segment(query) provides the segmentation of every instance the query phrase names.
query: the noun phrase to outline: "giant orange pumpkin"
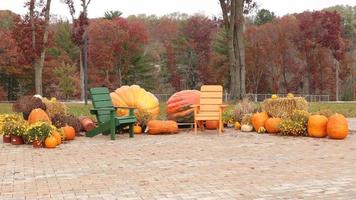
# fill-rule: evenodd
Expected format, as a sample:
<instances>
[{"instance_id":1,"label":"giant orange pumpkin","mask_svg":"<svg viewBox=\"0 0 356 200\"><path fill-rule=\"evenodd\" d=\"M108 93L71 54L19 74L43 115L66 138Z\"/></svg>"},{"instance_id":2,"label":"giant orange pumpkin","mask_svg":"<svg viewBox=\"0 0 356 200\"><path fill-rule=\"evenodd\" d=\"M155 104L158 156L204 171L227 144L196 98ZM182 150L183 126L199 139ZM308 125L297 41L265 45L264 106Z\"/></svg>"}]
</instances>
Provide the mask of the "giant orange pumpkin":
<instances>
[{"instance_id":1,"label":"giant orange pumpkin","mask_svg":"<svg viewBox=\"0 0 356 200\"><path fill-rule=\"evenodd\" d=\"M58 143L57 144L57 139L53 136L51 136L45 139L45 147L48 148L54 148L56 147Z\"/></svg>"},{"instance_id":2,"label":"giant orange pumpkin","mask_svg":"<svg viewBox=\"0 0 356 200\"><path fill-rule=\"evenodd\" d=\"M279 131L279 124L281 123L282 119L280 118L268 118L265 122L264 128L265 127L268 133L278 133Z\"/></svg>"},{"instance_id":3,"label":"giant orange pumpkin","mask_svg":"<svg viewBox=\"0 0 356 200\"><path fill-rule=\"evenodd\" d=\"M75 137L75 129L71 126L66 125L65 127L62 127L62 129L64 132L66 140L73 140Z\"/></svg>"},{"instance_id":4,"label":"giant orange pumpkin","mask_svg":"<svg viewBox=\"0 0 356 200\"><path fill-rule=\"evenodd\" d=\"M256 113L251 117L251 121L253 126L256 131L259 130L260 127L264 127L265 123L268 118L268 116L266 112L259 112L261 113Z\"/></svg>"},{"instance_id":5,"label":"giant orange pumpkin","mask_svg":"<svg viewBox=\"0 0 356 200\"><path fill-rule=\"evenodd\" d=\"M30 114L28 118L29 125L30 124L32 124L39 121L49 122L50 124L51 120L50 121L49 117L45 111L39 108L35 109L33 109Z\"/></svg>"},{"instance_id":6,"label":"giant orange pumpkin","mask_svg":"<svg viewBox=\"0 0 356 200\"><path fill-rule=\"evenodd\" d=\"M347 119L342 115L340 114L335 114L331 116L330 116L328 120L327 127L327 133L330 139L345 139L343 138L347 137L348 133L349 132Z\"/></svg>"},{"instance_id":7,"label":"giant orange pumpkin","mask_svg":"<svg viewBox=\"0 0 356 200\"><path fill-rule=\"evenodd\" d=\"M136 111L141 110L146 111L152 114L153 118L156 118L159 114L159 102L158 100L152 93L148 92L144 89L137 85L133 85L131 86L123 86L115 90L114 92L110 93L112 100L113 105L119 107L132 107L136 108ZM119 116L123 116L128 114L128 110L126 109L118 109L117 111L117 115Z\"/></svg>"},{"instance_id":8,"label":"giant orange pumpkin","mask_svg":"<svg viewBox=\"0 0 356 200\"><path fill-rule=\"evenodd\" d=\"M194 118L194 108L189 107L192 105L199 104L200 100L200 91L194 90L184 90L174 94L168 99L167 104L166 112L168 120L173 120L179 122L193 122Z\"/></svg>"},{"instance_id":9,"label":"giant orange pumpkin","mask_svg":"<svg viewBox=\"0 0 356 200\"><path fill-rule=\"evenodd\" d=\"M154 120L150 120L147 125L148 129L148 133L154 135L168 133L177 133L178 131L178 126L176 122L171 120L166 121Z\"/></svg>"},{"instance_id":10,"label":"giant orange pumpkin","mask_svg":"<svg viewBox=\"0 0 356 200\"><path fill-rule=\"evenodd\" d=\"M327 135L327 127L328 121L327 117L326 117L322 115L313 115L309 117L308 122L308 128L307 126L308 135L311 137L315 137L319 138L326 137Z\"/></svg>"},{"instance_id":11,"label":"giant orange pumpkin","mask_svg":"<svg viewBox=\"0 0 356 200\"><path fill-rule=\"evenodd\" d=\"M207 120L205 124L205 125L207 129L212 130L217 129L219 125L219 121L217 120Z\"/></svg>"}]
</instances>

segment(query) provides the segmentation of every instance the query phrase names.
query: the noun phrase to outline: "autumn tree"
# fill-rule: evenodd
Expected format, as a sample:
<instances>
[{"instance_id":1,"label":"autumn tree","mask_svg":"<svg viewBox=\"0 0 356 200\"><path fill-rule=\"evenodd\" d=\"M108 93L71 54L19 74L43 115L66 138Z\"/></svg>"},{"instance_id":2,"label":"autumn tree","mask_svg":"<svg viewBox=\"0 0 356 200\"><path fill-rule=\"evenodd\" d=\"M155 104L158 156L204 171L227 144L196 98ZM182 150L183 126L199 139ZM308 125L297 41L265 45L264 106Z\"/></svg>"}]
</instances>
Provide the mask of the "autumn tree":
<instances>
[{"instance_id":1,"label":"autumn tree","mask_svg":"<svg viewBox=\"0 0 356 200\"><path fill-rule=\"evenodd\" d=\"M246 78L245 57L245 53L243 37L244 27L244 16L243 14L248 12L251 8L255 6L254 0L219 0L223 15L224 27L227 33L227 42L228 50L230 81L230 85L229 89L231 98L235 99L244 97L246 90Z\"/></svg>"},{"instance_id":2,"label":"autumn tree","mask_svg":"<svg viewBox=\"0 0 356 200\"><path fill-rule=\"evenodd\" d=\"M32 63L35 70L35 85L36 93L41 95L43 94L42 79L43 68L45 59L48 41L49 25L50 16L51 0L47 0L45 4L43 1L37 2L34 0L27 0L26 5L29 10L28 18L29 16L29 22L31 26L32 45L32 49L35 53L38 49L40 53L39 57L33 59ZM43 35L36 35L36 30L38 26L42 26L43 30ZM42 44L40 47L36 46L36 40L42 40ZM39 17L43 17L43 24L37 22ZM36 11L36 5L40 5L40 12Z\"/></svg>"},{"instance_id":3,"label":"autumn tree","mask_svg":"<svg viewBox=\"0 0 356 200\"><path fill-rule=\"evenodd\" d=\"M79 67L80 65L80 77L81 95L81 99L85 101L85 104L87 104L88 78L88 42L89 38L88 36L87 29L89 25L88 12L88 7L91 1L92 0L80 0L81 6L81 10L78 18L75 17L76 11L75 7L74 0L61 0L69 7L69 12L71 16L73 25L72 30L72 36L74 43L80 47Z\"/></svg>"}]
</instances>

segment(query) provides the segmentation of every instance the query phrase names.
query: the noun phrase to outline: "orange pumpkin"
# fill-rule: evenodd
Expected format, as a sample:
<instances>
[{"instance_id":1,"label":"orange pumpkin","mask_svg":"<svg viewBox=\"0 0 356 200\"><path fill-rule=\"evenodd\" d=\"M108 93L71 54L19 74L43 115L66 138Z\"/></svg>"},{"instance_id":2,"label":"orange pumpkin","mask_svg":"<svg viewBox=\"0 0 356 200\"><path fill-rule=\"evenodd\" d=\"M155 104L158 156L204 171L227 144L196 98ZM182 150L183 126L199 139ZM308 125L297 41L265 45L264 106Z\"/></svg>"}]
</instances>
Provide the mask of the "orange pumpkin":
<instances>
[{"instance_id":1,"label":"orange pumpkin","mask_svg":"<svg viewBox=\"0 0 356 200\"><path fill-rule=\"evenodd\" d=\"M308 122L308 128L307 126L308 134L311 138L312 137L322 138L327 136L327 127L328 121L327 117L326 117L322 115L313 115L309 117Z\"/></svg>"},{"instance_id":2,"label":"orange pumpkin","mask_svg":"<svg viewBox=\"0 0 356 200\"><path fill-rule=\"evenodd\" d=\"M48 148L55 148L57 145L57 141L56 137L52 136L51 136L47 138L46 137L45 143L45 147Z\"/></svg>"},{"instance_id":3,"label":"orange pumpkin","mask_svg":"<svg viewBox=\"0 0 356 200\"><path fill-rule=\"evenodd\" d=\"M279 124L281 123L282 119L280 118L268 118L265 122L264 128L265 127L268 133L278 133L279 131Z\"/></svg>"},{"instance_id":4,"label":"orange pumpkin","mask_svg":"<svg viewBox=\"0 0 356 200\"><path fill-rule=\"evenodd\" d=\"M51 121L49 117L45 111L39 108L35 109L33 109L30 114L28 118L29 125L30 124L32 124L39 121L49 122L50 123Z\"/></svg>"},{"instance_id":5,"label":"orange pumpkin","mask_svg":"<svg viewBox=\"0 0 356 200\"><path fill-rule=\"evenodd\" d=\"M179 122L193 122L194 120L194 108L189 107L195 104L199 104L200 98L200 91L196 90L184 90L174 94L168 99L167 104L166 113L167 115L167 119L172 120Z\"/></svg>"},{"instance_id":6,"label":"orange pumpkin","mask_svg":"<svg viewBox=\"0 0 356 200\"><path fill-rule=\"evenodd\" d=\"M349 132L347 119L342 115L340 114L335 114L331 116L330 116L328 120L327 127L327 133L330 139L343 139L347 137L348 133Z\"/></svg>"},{"instance_id":7,"label":"orange pumpkin","mask_svg":"<svg viewBox=\"0 0 356 200\"><path fill-rule=\"evenodd\" d=\"M256 113L251 117L251 121L253 126L256 131L259 130L260 127L264 127L265 123L265 122L268 118L268 116L266 112L259 112L261 113Z\"/></svg>"},{"instance_id":8,"label":"orange pumpkin","mask_svg":"<svg viewBox=\"0 0 356 200\"><path fill-rule=\"evenodd\" d=\"M148 127L148 133L153 135L165 133L177 133L178 131L178 126L176 122L171 120L168 121L152 120L150 121L149 121L147 125Z\"/></svg>"},{"instance_id":9,"label":"orange pumpkin","mask_svg":"<svg viewBox=\"0 0 356 200\"><path fill-rule=\"evenodd\" d=\"M66 125L66 126L61 128L63 129L65 136L66 140L73 140L75 137L75 129L73 127Z\"/></svg>"},{"instance_id":10,"label":"orange pumpkin","mask_svg":"<svg viewBox=\"0 0 356 200\"><path fill-rule=\"evenodd\" d=\"M57 145L60 145L62 141L60 133L56 132L54 132L52 136L56 138L57 141Z\"/></svg>"},{"instance_id":11,"label":"orange pumpkin","mask_svg":"<svg viewBox=\"0 0 356 200\"><path fill-rule=\"evenodd\" d=\"M212 130L217 129L219 125L219 121L215 120L209 120L207 121L206 121L205 125L207 129Z\"/></svg>"},{"instance_id":12,"label":"orange pumpkin","mask_svg":"<svg viewBox=\"0 0 356 200\"><path fill-rule=\"evenodd\" d=\"M135 125L134 128L134 134L141 134L142 133L142 129L141 126L137 125Z\"/></svg>"}]
</instances>

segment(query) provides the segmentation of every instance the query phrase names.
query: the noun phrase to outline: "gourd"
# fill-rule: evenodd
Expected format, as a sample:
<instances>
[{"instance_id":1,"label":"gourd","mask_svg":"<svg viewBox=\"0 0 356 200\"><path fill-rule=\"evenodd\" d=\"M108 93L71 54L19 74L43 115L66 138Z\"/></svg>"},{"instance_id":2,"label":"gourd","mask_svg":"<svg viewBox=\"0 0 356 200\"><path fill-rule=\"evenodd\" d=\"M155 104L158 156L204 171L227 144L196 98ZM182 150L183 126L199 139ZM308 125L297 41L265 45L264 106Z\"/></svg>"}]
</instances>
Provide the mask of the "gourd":
<instances>
[{"instance_id":1,"label":"gourd","mask_svg":"<svg viewBox=\"0 0 356 200\"><path fill-rule=\"evenodd\" d=\"M219 125L219 121L215 120L207 120L205 124L206 128L210 130L212 130L217 129Z\"/></svg>"},{"instance_id":2,"label":"gourd","mask_svg":"<svg viewBox=\"0 0 356 200\"><path fill-rule=\"evenodd\" d=\"M241 128L241 124L239 122L235 122L235 125L234 126L236 130L240 130Z\"/></svg>"},{"instance_id":3,"label":"gourd","mask_svg":"<svg viewBox=\"0 0 356 200\"><path fill-rule=\"evenodd\" d=\"M252 126L247 124L243 124L241 127L241 131L244 132L250 132L254 129L253 128Z\"/></svg>"},{"instance_id":4,"label":"gourd","mask_svg":"<svg viewBox=\"0 0 356 200\"><path fill-rule=\"evenodd\" d=\"M265 133L266 131L267 130L263 127L260 127L257 132L260 133Z\"/></svg>"},{"instance_id":5,"label":"gourd","mask_svg":"<svg viewBox=\"0 0 356 200\"><path fill-rule=\"evenodd\" d=\"M265 122L264 128L265 127L268 133L278 133L279 131L279 124L281 123L282 119L280 118L268 118Z\"/></svg>"},{"instance_id":6,"label":"gourd","mask_svg":"<svg viewBox=\"0 0 356 200\"><path fill-rule=\"evenodd\" d=\"M110 93L113 105L117 107L134 107L136 111L141 110L146 111L150 113L154 119L159 115L159 102L158 100L152 93L148 92L144 89L137 85L134 85L130 86L123 86L115 90L114 92ZM126 109L118 109L117 111L117 115L119 116L123 116L127 115L129 111Z\"/></svg>"},{"instance_id":7,"label":"gourd","mask_svg":"<svg viewBox=\"0 0 356 200\"><path fill-rule=\"evenodd\" d=\"M75 137L75 129L72 127L67 125L64 127L62 127L62 129L64 132L66 140L73 140Z\"/></svg>"},{"instance_id":8,"label":"gourd","mask_svg":"<svg viewBox=\"0 0 356 200\"><path fill-rule=\"evenodd\" d=\"M32 124L39 121L42 121L50 123L51 121L49 117L45 111L40 108L36 108L38 109L33 109L30 114L28 118L29 125L30 124Z\"/></svg>"},{"instance_id":9,"label":"gourd","mask_svg":"<svg viewBox=\"0 0 356 200\"><path fill-rule=\"evenodd\" d=\"M156 120L150 120L147 125L148 129L148 133L153 135L167 133L177 133L178 131L178 126L176 122L171 120L166 121Z\"/></svg>"},{"instance_id":10,"label":"gourd","mask_svg":"<svg viewBox=\"0 0 356 200\"><path fill-rule=\"evenodd\" d=\"M330 116L328 120L327 127L327 133L330 139L343 139L347 137L349 131L348 128L348 124L347 120L343 115L339 114L335 114L331 116Z\"/></svg>"},{"instance_id":11,"label":"gourd","mask_svg":"<svg viewBox=\"0 0 356 200\"><path fill-rule=\"evenodd\" d=\"M166 113L167 115L167 119L172 120L179 122L193 122L194 118L194 108L191 108L191 105L194 105L199 104L200 100L200 91L196 90L184 90L174 94L168 99L167 104Z\"/></svg>"},{"instance_id":12,"label":"gourd","mask_svg":"<svg viewBox=\"0 0 356 200\"><path fill-rule=\"evenodd\" d=\"M142 133L142 129L141 126L137 125L135 125L133 129L134 130L134 134L141 134Z\"/></svg>"},{"instance_id":13,"label":"gourd","mask_svg":"<svg viewBox=\"0 0 356 200\"><path fill-rule=\"evenodd\" d=\"M311 138L312 137L322 138L327 136L327 127L328 121L327 117L326 117L322 115L313 115L309 117L308 122L308 126L307 128L308 134Z\"/></svg>"},{"instance_id":14,"label":"gourd","mask_svg":"<svg viewBox=\"0 0 356 200\"><path fill-rule=\"evenodd\" d=\"M57 145L57 141L56 137L52 136L51 136L45 139L45 147L48 148L55 148Z\"/></svg>"},{"instance_id":15,"label":"gourd","mask_svg":"<svg viewBox=\"0 0 356 200\"><path fill-rule=\"evenodd\" d=\"M259 112L261 113L256 113L252 115L251 120L253 126L256 131L258 131L260 127L263 127L265 123L265 122L268 118L268 116L266 112Z\"/></svg>"}]
</instances>

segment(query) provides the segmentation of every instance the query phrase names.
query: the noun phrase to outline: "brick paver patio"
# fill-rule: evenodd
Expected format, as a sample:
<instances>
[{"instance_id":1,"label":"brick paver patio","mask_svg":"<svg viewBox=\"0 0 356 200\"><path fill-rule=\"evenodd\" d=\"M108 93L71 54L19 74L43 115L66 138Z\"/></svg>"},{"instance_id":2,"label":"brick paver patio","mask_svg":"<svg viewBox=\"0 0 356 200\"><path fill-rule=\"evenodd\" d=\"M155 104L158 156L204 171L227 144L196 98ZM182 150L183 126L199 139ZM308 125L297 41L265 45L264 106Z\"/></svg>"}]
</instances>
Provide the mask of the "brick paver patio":
<instances>
[{"instance_id":1,"label":"brick paver patio","mask_svg":"<svg viewBox=\"0 0 356 200\"><path fill-rule=\"evenodd\" d=\"M116 141L110 141L109 137L99 136L91 139L83 137L54 149L34 149L30 146L24 146L0 145L0 199L61 199L176 199L333 199L356 199L356 135L350 135L345 141L339 141L324 139L282 137L252 133L238 133L230 130L221 136L213 131L197 135L191 133L182 133L177 135L157 136L139 135L130 140L127 135L120 135Z\"/></svg>"}]
</instances>

